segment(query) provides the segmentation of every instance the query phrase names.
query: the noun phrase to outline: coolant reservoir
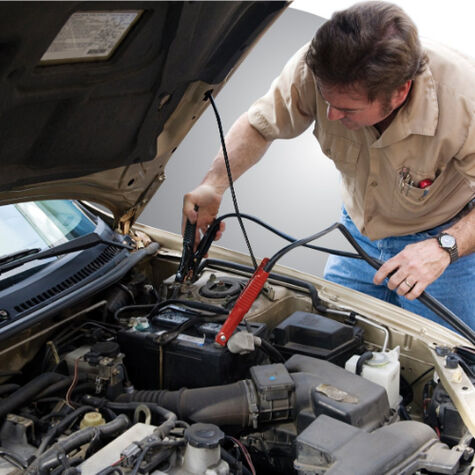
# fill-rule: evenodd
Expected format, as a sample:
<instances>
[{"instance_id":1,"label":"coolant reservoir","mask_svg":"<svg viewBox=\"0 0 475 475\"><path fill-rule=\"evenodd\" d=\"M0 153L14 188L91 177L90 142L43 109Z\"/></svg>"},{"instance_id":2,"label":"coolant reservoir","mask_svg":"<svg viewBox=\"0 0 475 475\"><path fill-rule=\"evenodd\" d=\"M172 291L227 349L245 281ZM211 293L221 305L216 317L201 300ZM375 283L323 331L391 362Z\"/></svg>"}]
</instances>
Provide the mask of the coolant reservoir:
<instances>
[{"instance_id":1,"label":"coolant reservoir","mask_svg":"<svg viewBox=\"0 0 475 475\"><path fill-rule=\"evenodd\" d=\"M362 369L361 376L371 381L384 387L387 393L390 407L397 410L399 404L400 398L399 390L400 386L400 364L399 359L400 349L398 345L396 348L387 352L373 352L373 357L365 362ZM345 369L353 373L356 373L356 366L360 355L353 355L345 364Z\"/></svg>"},{"instance_id":2,"label":"coolant reservoir","mask_svg":"<svg viewBox=\"0 0 475 475\"><path fill-rule=\"evenodd\" d=\"M184 474L195 475L229 475L230 472L228 463L221 459L221 452L220 443L224 438L224 433L214 424L196 423L185 429L185 437L187 444L184 455L182 467L176 471L168 472L179 475Z\"/></svg>"},{"instance_id":3,"label":"coolant reservoir","mask_svg":"<svg viewBox=\"0 0 475 475\"><path fill-rule=\"evenodd\" d=\"M96 426L100 425L105 424L105 420L99 412L89 412L84 415L84 416L80 423L80 429L83 429L87 427Z\"/></svg>"}]
</instances>

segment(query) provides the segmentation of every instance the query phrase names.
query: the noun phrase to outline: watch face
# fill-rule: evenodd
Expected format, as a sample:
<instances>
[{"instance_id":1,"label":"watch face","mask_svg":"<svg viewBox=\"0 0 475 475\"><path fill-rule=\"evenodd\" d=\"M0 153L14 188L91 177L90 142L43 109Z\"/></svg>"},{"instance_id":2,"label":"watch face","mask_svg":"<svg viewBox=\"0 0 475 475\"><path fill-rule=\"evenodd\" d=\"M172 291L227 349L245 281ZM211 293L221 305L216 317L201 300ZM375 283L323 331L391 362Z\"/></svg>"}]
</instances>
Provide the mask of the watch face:
<instances>
[{"instance_id":1,"label":"watch face","mask_svg":"<svg viewBox=\"0 0 475 475\"><path fill-rule=\"evenodd\" d=\"M454 246L455 246L455 239L453 236L445 234L440 237L440 243L442 247L446 248L450 248Z\"/></svg>"}]
</instances>

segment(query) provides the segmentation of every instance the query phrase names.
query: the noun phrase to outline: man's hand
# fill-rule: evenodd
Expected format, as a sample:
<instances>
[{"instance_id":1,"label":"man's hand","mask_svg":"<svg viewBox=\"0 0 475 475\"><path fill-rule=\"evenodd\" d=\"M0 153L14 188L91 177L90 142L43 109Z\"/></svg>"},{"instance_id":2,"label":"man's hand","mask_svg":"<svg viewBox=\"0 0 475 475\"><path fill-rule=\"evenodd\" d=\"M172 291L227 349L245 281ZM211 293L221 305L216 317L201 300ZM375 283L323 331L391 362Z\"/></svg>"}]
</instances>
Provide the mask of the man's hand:
<instances>
[{"instance_id":1,"label":"man's hand","mask_svg":"<svg viewBox=\"0 0 475 475\"><path fill-rule=\"evenodd\" d=\"M388 281L388 288L396 291L398 295L404 296L410 300L418 298L425 289L441 275L450 263L450 257L448 253L440 247L437 240L434 238L406 246L402 251L382 265L375 275L373 281L376 285L381 285L386 277L393 272Z\"/></svg>"},{"instance_id":2,"label":"man's hand","mask_svg":"<svg viewBox=\"0 0 475 475\"><path fill-rule=\"evenodd\" d=\"M183 205L183 212L182 231L183 233L187 219L192 223L197 223L196 227L195 246L200 242L200 230L203 235L209 226L217 216L222 198L222 193L218 191L215 187L203 183L193 190L184 196ZM220 229L216 235L216 240L219 240L224 230L224 222L220 222ZM196 212L195 206L198 210Z\"/></svg>"},{"instance_id":3,"label":"man's hand","mask_svg":"<svg viewBox=\"0 0 475 475\"><path fill-rule=\"evenodd\" d=\"M227 169L221 149L214 160L210 169L199 186L184 196L183 207L182 233L187 219L192 223L197 223L195 245L200 242L200 232L204 233L216 217L225 191L229 185ZM264 138L249 122L246 113L241 115L233 125L226 136L227 149L233 180L237 180L244 172L258 162L272 142ZM221 221L215 240L219 239L224 231L224 223ZM199 211L194 211L196 206Z\"/></svg>"}]
</instances>

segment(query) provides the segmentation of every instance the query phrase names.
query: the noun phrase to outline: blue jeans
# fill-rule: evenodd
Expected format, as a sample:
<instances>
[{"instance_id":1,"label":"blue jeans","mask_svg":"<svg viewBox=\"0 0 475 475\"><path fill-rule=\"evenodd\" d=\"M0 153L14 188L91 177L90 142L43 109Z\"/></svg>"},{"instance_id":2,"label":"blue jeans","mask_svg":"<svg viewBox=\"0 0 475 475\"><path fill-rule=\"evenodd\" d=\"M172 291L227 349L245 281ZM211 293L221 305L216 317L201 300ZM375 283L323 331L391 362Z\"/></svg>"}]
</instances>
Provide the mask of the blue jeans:
<instances>
[{"instance_id":1,"label":"blue jeans","mask_svg":"<svg viewBox=\"0 0 475 475\"><path fill-rule=\"evenodd\" d=\"M376 271L368 264L362 260L331 255L328 259L323 276L328 280L359 291L393 304L425 317L442 325L451 328L450 326L418 300L411 301L389 289L386 285L375 285L372 281ZM475 253L463 257L447 267L444 273L425 290L453 312L473 329L475 325ZM450 222L426 231L406 236L390 237L373 241L361 234L343 207L341 222L350 232L362 248L370 255L382 261L386 261L400 252L409 244L437 236L443 230L450 226Z\"/></svg>"}]
</instances>

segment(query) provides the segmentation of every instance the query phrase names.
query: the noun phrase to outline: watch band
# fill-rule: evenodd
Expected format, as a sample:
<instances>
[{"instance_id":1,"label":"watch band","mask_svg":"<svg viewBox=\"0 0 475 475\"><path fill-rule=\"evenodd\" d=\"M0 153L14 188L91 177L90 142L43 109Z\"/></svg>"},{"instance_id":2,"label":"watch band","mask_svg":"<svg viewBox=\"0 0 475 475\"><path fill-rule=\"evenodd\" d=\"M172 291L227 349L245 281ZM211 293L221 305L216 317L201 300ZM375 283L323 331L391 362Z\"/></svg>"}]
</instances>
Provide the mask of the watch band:
<instances>
[{"instance_id":1,"label":"watch band","mask_svg":"<svg viewBox=\"0 0 475 475\"><path fill-rule=\"evenodd\" d=\"M454 262L459 258L458 253L457 244L455 238L451 235L447 233L440 233L437 237L440 247L448 253L450 257L450 263Z\"/></svg>"}]
</instances>

